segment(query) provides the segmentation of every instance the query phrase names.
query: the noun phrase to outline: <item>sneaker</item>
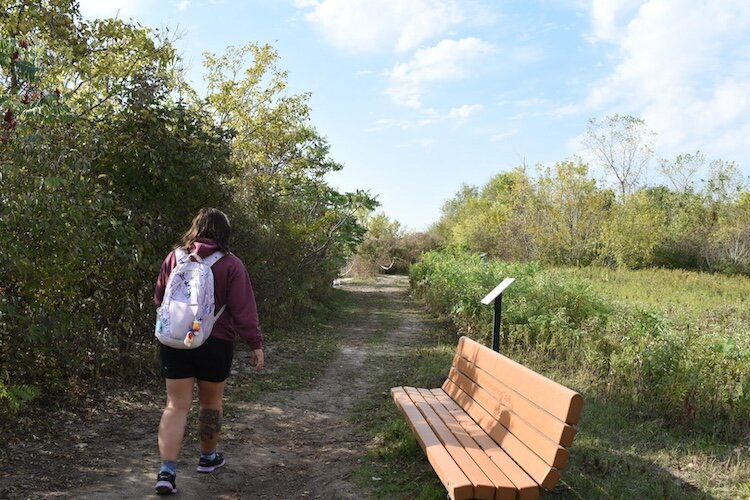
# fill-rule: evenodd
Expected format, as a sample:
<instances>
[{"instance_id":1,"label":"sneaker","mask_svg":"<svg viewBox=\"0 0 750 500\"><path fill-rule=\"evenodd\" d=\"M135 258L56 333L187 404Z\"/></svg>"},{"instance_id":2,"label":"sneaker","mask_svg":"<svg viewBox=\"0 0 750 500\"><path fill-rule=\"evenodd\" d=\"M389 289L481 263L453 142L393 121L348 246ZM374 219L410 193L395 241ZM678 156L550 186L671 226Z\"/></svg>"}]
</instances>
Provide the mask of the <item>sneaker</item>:
<instances>
[{"instance_id":1,"label":"sneaker","mask_svg":"<svg viewBox=\"0 0 750 500\"><path fill-rule=\"evenodd\" d=\"M176 477L175 475L165 471L158 473L157 482L155 486L156 493L161 495L172 494L177 492L176 485Z\"/></svg>"},{"instance_id":2,"label":"sneaker","mask_svg":"<svg viewBox=\"0 0 750 500\"><path fill-rule=\"evenodd\" d=\"M211 460L201 457L197 468L197 472L204 473L210 473L221 467L225 465L225 461L222 453L217 452L215 458Z\"/></svg>"}]
</instances>

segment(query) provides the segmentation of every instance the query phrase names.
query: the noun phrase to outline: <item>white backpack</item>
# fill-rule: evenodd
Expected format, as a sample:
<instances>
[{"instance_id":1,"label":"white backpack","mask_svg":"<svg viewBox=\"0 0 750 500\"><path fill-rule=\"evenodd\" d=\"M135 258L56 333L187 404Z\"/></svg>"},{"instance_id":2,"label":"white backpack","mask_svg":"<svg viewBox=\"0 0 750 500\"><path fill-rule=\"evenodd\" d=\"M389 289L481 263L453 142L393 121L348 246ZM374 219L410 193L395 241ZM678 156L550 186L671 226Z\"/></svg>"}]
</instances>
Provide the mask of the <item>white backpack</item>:
<instances>
[{"instance_id":1,"label":"white backpack","mask_svg":"<svg viewBox=\"0 0 750 500\"><path fill-rule=\"evenodd\" d=\"M176 266L171 272L166 285L163 301L157 312L155 335L162 344L175 348L184 349L197 348L208 338L216 320L223 312L226 306L222 307L216 315L212 314L215 308L214 295L214 280L211 266L226 254L218 251L202 260L196 253L189 254L179 247L175 252L177 262Z\"/></svg>"}]
</instances>

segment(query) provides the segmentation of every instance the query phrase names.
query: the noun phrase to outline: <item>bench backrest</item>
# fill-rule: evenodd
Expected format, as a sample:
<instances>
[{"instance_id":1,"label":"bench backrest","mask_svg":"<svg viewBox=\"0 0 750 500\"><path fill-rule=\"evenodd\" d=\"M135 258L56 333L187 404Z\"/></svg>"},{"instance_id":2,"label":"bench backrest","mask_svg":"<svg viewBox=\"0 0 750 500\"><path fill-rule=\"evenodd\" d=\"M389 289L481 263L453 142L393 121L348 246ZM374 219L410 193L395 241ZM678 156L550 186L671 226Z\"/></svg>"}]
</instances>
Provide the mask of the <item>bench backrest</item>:
<instances>
[{"instance_id":1,"label":"bench backrest","mask_svg":"<svg viewBox=\"0 0 750 500\"><path fill-rule=\"evenodd\" d=\"M560 479L559 470L568 464L568 448L572 443L576 431L573 426L579 421L583 403L581 395L553 381L466 337L461 337L448 378L443 385L443 390L473 418L526 474L545 489L551 490Z\"/></svg>"}]
</instances>

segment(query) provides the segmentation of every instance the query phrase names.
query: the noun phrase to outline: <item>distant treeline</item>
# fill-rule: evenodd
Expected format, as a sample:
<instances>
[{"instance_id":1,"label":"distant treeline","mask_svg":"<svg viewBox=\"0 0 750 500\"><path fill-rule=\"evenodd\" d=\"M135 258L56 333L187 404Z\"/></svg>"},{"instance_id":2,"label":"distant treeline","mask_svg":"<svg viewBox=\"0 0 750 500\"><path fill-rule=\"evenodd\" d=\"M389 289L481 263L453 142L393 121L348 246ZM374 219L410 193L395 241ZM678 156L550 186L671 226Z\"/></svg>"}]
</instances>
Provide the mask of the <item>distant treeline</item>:
<instances>
[{"instance_id":1,"label":"distant treeline","mask_svg":"<svg viewBox=\"0 0 750 500\"><path fill-rule=\"evenodd\" d=\"M440 219L425 232L409 232L382 213L364 218L368 232L351 266L351 273L363 275L389 270L403 273L427 250L441 248L463 249L506 261L543 263L578 266L597 265L634 269L653 267L675 268L732 274L750 274L750 192L736 162L717 159L709 160L701 151L681 154L672 159L658 158L650 145L653 135L642 120L629 116L612 115L602 120L591 119L583 140L590 155L589 163L577 158L531 169L524 165L496 175L481 187L465 185L450 199L444 202ZM661 184L646 183L649 166Z\"/></svg>"},{"instance_id":2,"label":"distant treeline","mask_svg":"<svg viewBox=\"0 0 750 500\"><path fill-rule=\"evenodd\" d=\"M81 394L115 376L130 377L153 372L155 355L152 288L161 262L201 206L213 206L228 212L233 228L233 250L249 267L264 324L280 318L295 318L323 301L340 266L365 233L356 215L373 209L376 203L366 192L340 193L324 182L325 175L342 167L329 157L329 145L309 123L309 94L293 95L286 91L287 74L278 67L278 54L269 46L252 45L229 49L225 56L205 55L207 96L201 97L185 82L170 34L120 20L83 21L75 2L51 0L42 2L0 2L0 246L0 415L10 415L38 395Z\"/></svg>"},{"instance_id":3,"label":"distant treeline","mask_svg":"<svg viewBox=\"0 0 750 500\"><path fill-rule=\"evenodd\" d=\"M439 245L460 247L509 261L539 261L553 264L581 266L595 264L630 268L663 267L746 274L750 273L750 192L744 191L744 183L735 164L719 160L711 162L706 171L707 176L698 189L691 182L679 188L647 185L622 191L604 187L591 175L589 165L579 160L557 162L553 167L540 167L535 176L524 167L497 175L481 187L465 186L443 206L442 216L429 232ZM692 163L706 163L701 152L682 156L667 166L684 165L687 157Z\"/></svg>"}]
</instances>

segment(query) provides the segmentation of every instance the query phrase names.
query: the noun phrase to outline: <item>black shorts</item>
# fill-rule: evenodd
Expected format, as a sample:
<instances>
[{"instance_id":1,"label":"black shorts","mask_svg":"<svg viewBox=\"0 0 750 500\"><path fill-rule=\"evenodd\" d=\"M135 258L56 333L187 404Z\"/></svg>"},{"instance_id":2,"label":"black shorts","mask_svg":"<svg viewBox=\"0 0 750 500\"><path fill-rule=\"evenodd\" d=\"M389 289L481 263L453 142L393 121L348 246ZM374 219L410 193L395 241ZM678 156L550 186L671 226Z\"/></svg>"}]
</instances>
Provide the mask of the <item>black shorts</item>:
<instances>
[{"instance_id":1,"label":"black shorts","mask_svg":"<svg viewBox=\"0 0 750 500\"><path fill-rule=\"evenodd\" d=\"M233 341L225 340L209 336L202 346L194 349L177 349L161 344L161 373L164 378L171 379L195 378L202 381L215 382L222 382L229 377L233 355Z\"/></svg>"}]
</instances>

